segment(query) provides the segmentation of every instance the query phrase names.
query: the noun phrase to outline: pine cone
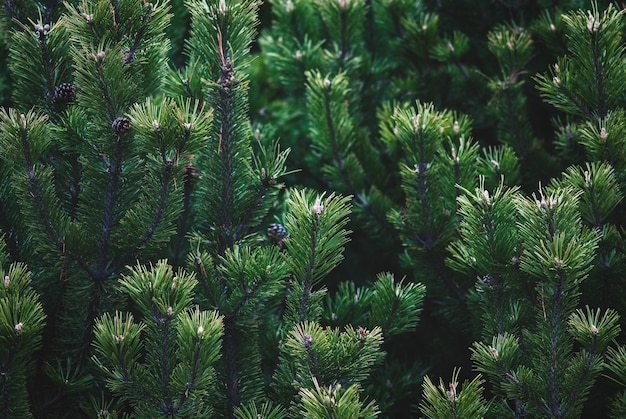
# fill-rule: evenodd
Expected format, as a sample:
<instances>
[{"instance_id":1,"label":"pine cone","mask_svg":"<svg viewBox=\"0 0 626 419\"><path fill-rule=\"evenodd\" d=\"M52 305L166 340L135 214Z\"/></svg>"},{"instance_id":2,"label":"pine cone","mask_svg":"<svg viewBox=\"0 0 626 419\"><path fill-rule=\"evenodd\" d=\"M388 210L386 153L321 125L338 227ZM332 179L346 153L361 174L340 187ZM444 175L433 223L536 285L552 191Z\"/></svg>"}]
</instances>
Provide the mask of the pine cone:
<instances>
[{"instance_id":1,"label":"pine cone","mask_svg":"<svg viewBox=\"0 0 626 419\"><path fill-rule=\"evenodd\" d=\"M74 85L70 83L64 83L55 87L54 92L54 99L57 103L62 104L66 104L75 100L76 94L76 89Z\"/></svg>"},{"instance_id":2,"label":"pine cone","mask_svg":"<svg viewBox=\"0 0 626 419\"><path fill-rule=\"evenodd\" d=\"M124 64L129 64L133 62L134 60L134 55L135 55L133 50L129 50L124 53L124 55L123 60Z\"/></svg>"},{"instance_id":3,"label":"pine cone","mask_svg":"<svg viewBox=\"0 0 626 419\"><path fill-rule=\"evenodd\" d=\"M274 223L268 227L267 231L267 235L269 236L277 242L280 242L289 237L289 233L285 227L282 224Z\"/></svg>"},{"instance_id":4,"label":"pine cone","mask_svg":"<svg viewBox=\"0 0 626 419\"><path fill-rule=\"evenodd\" d=\"M117 117L113 122L112 124L112 128L116 134L124 134L129 131L130 127L130 121L128 118L122 117Z\"/></svg>"}]
</instances>

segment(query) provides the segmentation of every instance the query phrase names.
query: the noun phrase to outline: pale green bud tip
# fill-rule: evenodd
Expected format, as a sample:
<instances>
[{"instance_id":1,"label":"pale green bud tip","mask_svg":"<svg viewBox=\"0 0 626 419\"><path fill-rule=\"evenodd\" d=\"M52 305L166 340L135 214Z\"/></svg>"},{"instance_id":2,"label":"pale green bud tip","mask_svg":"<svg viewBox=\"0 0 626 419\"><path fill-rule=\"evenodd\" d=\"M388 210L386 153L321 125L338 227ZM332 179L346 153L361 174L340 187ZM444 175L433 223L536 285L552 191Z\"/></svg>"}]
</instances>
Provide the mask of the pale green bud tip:
<instances>
[{"instance_id":1,"label":"pale green bud tip","mask_svg":"<svg viewBox=\"0 0 626 419\"><path fill-rule=\"evenodd\" d=\"M564 266L564 261L560 259L557 257L554 258L554 263L556 267L560 269L561 268Z\"/></svg>"},{"instance_id":2,"label":"pale green bud tip","mask_svg":"<svg viewBox=\"0 0 626 419\"><path fill-rule=\"evenodd\" d=\"M452 401L456 401L457 400L456 383L450 383L449 385L449 389L446 393L448 400Z\"/></svg>"},{"instance_id":3,"label":"pale green bud tip","mask_svg":"<svg viewBox=\"0 0 626 419\"><path fill-rule=\"evenodd\" d=\"M491 349L492 356L497 360L499 355L499 354L498 350L494 347L489 348Z\"/></svg>"},{"instance_id":4,"label":"pale green bud tip","mask_svg":"<svg viewBox=\"0 0 626 419\"><path fill-rule=\"evenodd\" d=\"M589 12L588 17L588 22L587 27L590 32L597 32L600 26L600 21L598 20Z\"/></svg>"},{"instance_id":5,"label":"pale green bud tip","mask_svg":"<svg viewBox=\"0 0 626 419\"><path fill-rule=\"evenodd\" d=\"M324 205L321 202L320 198L318 197L315 202L312 208L312 212L317 215L321 215L324 209Z\"/></svg>"},{"instance_id":6,"label":"pale green bud tip","mask_svg":"<svg viewBox=\"0 0 626 419\"><path fill-rule=\"evenodd\" d=\"M338 5L341 10L346 10L350 5L350 0L337 0Z\"/></svg>"}]
</instances>

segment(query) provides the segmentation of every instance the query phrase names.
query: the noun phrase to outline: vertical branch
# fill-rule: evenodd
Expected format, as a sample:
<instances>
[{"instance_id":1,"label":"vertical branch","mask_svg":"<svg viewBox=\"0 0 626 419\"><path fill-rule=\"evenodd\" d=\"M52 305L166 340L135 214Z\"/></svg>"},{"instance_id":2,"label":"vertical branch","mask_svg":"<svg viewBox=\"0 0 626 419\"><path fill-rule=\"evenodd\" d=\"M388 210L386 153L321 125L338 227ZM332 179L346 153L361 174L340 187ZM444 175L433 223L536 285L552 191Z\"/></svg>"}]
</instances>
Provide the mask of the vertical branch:
<instances>
[{"instance_id":1,"label":"vertical branch","mask_svg":"<svg viewBox=\"0 0 626 419\"><path fill-rule=\"evenodd\" d=\"M35 25L35 33L37 37L42 58L42 63L44 67L43 71L46 81L46 85L45 100L49 108L54 98L54 74L53 76L54 69L49 64L50 58L48 46L46 40L46 35L50 25L46 24L43 28L40 24Z\"/></svg>"},{"instance_id":2,"label":"vertical branch","mask_svg":"<svg viewBox=\"0 0 626 419\"><path fill-rule=\"evenodd\" d=\"M591 31L591 40L592 58L595 76L595 83L598 96L598 118L601 120L605 118L607 113L606 105L607 100L604 85L604 64L602 61L602 51L600 51L598 43L598 32L602 29L598 27L597 31Z\"/></svg>"},{"instance_id":3,"label":"vertical branch","mask_svg":"<svg viewBox=\"0 0 626 419\"><path fill-rule=\"evenodd\" d=\"M304 322L307 318L307 314L312 294L313 280L313 271L316 267L317 249L317 245L319 238L319 217L316 213L315 218L311 224L310 240L309 255L306 268L304 272L302 295L302 298L299 311L299 321Z\"/></svg>"},{"instance_id":4,"label":"vertical branch","mask_svg":"<svg viewBox=\"0 0 626 419\"><path fill-rule=\"evenodd\" d=\"M186 383L185 388L186 391L182 393L179 406L182 407L195 387L197 378L199 373L200 373L199 366L202 355L201 350L201 343L197 343L196 345L191 363L191 369L189 381Z\"/></svg>"},{"instance_id":5,"label":"vertical branch","mask_svg":"<svg viewBox=\"0 0 626 419\"><path fill-rule=\"evenodd\" d=\"M335 124L331 109L331 99L328 91L332 88L332 84L329 84L328 87L324 86L324 105L326 122L332 147L333 157L339 169L341 175L350 190L357 199L376 219L378 214L374 214L366 198L357 191L353 181L346 169L345 164L339 149L339 140L335 128Z\"/></svg>"},{"instance_id":6,"label":"vertical branch","mask_svg":"<svg viewBox=\"0 0 626 419\"><path fill-rule=\"evenodd\" d=\"M34 200L37 213L39 217L39 222L41 222L48 236L58 251L62 254L68 256L76 262L82 268L91 275L92 271L85 260L68 249L56 230L53 225L49 215L45 208L43 195L39 184L39 180L35 173L35 167L28 142L28 135L25 131L21 139L22 149L27 168L27 174L30 186L30 194ZM26 126L26 118L22 113L21 117L23 126Z\"/></svg>"},{"instance_id":7,"label":"vertical branch","mask_svg":"<svg viewBox=\"0 0 626 419\"><path fill-rule=\"evenodd\" d=\"M218 219L218 226L217 254L222 255L233 246L236 236L233 216L235 203L234 188L234 140L233 136L234 128L234 101L233 88L237 87L239 81L234 78L234 64L231 59L222 31L221 25L217 25L217 43L219 58L220 75L217 82L219 95L218 103L215 107L219 124L219 138L217 150L218 157L221 162L220 204ZM238 358L239 354L237 338L237 318L232 315L226 317L224 321L223 350L225 359L226 413L227 418L231 419L235 418L235 408L241 404L241 389L239 385L241 374ZM226 284L218 269L218 277L222 291L226 292Z\"/></svg>"},{"instance_id":8,"label":"vertical branch","mask_svg":"<svg viewBox=\"0 0 626 419\"><path fill-rule=\"evenodd\" d=\"M90 349L94 334L94 328L96 319L100 313L101 294L103 293L103 283L106 278L102 278L102 275L107 275L97 271L92 276L93 280L89 286L90 288L90 298L89 298L86 310L86 318L83 329L79 350L79 359L84 362L89 362Z\"/></svg>"},{"instance_id":9,"label":"vertical branch","mask_svg":"<svg viewBox=\"0 0 626 419\"><path fill-rule=\"evenodd\" d=\"M173 161L164 158L164 173L158 200L156 204L156 211L150 225L142 235L124 254L112 267L107 270L111 273L117 271L127 264L136 252L146 243L150 240L155 233L163 218L173 175L172 171L173 167Z\"/></svg>"},{"instance_id":10,"label":"vertical branch","mask_svg":"<svg viewBox=\"0 0 626 419\"><path fill-rule=\"evenodd\" d=\"M98 87L101 93L105 103L105 106L108 117L113 122L117 116L111 98L110 92L106 82L106 78L103 72L102 64L105 57L105 51L101 51L93 58L95 62L94 65L97 77L97 81Z\"/></svg>"},{"instance_id":11,"label":"vertical branch","mask_svg":"<svg viewBox=\"0 0 626 419\"><path fill-rule=\"evenodd\" d=\"M177 409L174 406L170 384L171 360L172 356L169 350L170 346L169 333L170 320L166 316L162 316L158 309L153 306L153 312L159 328L160 351L161 363L160 361L161 371L161 390L163 395L164 413L168 414L175 414Z\"/></svg>"},{"instance_id":12,"label":"vertical branch","mask_svg":"<svg viewBox=\"0 0 626 419\"><path fill-rule=\"evenodd\" d=\"M115 220L115 209L117 202L117 197L119 190L119 184L122 167L122 146L121 135L118 135L117 138L114 156L107 169L108 175L108 180L105 192L104 205L104 213L100 229L100 234L97 244L98 252L97 256L96 269L100 270L104 270L107 264L107 261L111 231Z\"/></svg>"},{"instance_id":13,"label":"vertical branch","mask_svg":"<svg viewBox=\"0 0 626 419\"><path fill-rule=\"evenodd\" d=\"M423 136L416 132L417 140L419 144L419 158L420 160L415 169L417 180L418 196L420 201L424 226L424 237L419 239L423 243L424 247L429 247L434 241L433 233L432 229L429 203L427 199L427 187L425 174L428 169L426 158L425 142ZM419 130L416 121L415 126Z\"/></svg>"},{"instance_id":14,"label":"vertical branch","mask_svg":"<svg viewBox=\"0 0 626 419\"><path fill-rule=\"evenodd\" d=\"M218 107L219 121L219 133L218 154L221 158L222 165L221 206L220 226L223 232L221 247L218 252L221 254L233 244L233 218L234 202L233 179L233 140L232 136L233 132L233 112L234 112L232 87L236 86L236 82L233 78L234 70L234 66L228 55L228 51L224 47L223 37L221 31L218 26L218 48L220 56L220 65L221 73L218 83L219 87L220 103Z\"/></svg>"},{"instance_id":15,"label":"vertical branch","mask_svg":"<svg viewBox=\"0 0 626 419\"><path fill-rule=\"evenodd\" d=\"M224 350L226 361L225 365L226 371L226 387L227 409L227 417L231 419L235 418L234 410L240 403L240 396L239 383L240 373L237 360L237 345L235 333L236 321L234 317L230 316L224 319L224 333L223 338Z\"/></svg>"},{"instance_id":16,"label":"vertical branch","mask_svg":"<svg viewBox=\"0 0 626 419\"><path fill-rule=\"evenodd\" d=\"M365 5L366 9L365 28L365 41L366 47L368 51L372 57L376 54L375 48L375 44L374 39L376 38L375 29L375 25L374 12L372 2L372 0L366 0Z\"/></svg>"},{"instance_id":17,"label":"vertical branch","mask_svg":"<svg viewBox=\"0 0 626 419\"><path fill-rule=\"evenodd\" d=\"M183 243L185 240L185 235L188 229L192 213L191 206L193 186L198 176L196 169L193 163L189 162L185 168L185 172L183 176L183 208L182 213L179 219L178 228L178 232L175 239L172 261L172 266L174 271L177 270L180 262Z\"/></svg>"},{"instance_id":18,"label":"vertical branch","mask_svg":"<svg viewBox=\"0 0 626 419\"><path fill-rule=\"evenodd\" d=\"M559 364L558 349L561 344L562 346L561 335L563 326L561 320L562 310L563 310L561 297L565 294L564 285L564 273L559 269L557 286L552 297L553 298L549 322L551 336L550 341L549 353L550 365L547 372L550 395L549 401L551 414L555 417L562 417L564 412L562 411L560 377L558 373L560 368L564 368Z\"/></svg>"}]
</instances>

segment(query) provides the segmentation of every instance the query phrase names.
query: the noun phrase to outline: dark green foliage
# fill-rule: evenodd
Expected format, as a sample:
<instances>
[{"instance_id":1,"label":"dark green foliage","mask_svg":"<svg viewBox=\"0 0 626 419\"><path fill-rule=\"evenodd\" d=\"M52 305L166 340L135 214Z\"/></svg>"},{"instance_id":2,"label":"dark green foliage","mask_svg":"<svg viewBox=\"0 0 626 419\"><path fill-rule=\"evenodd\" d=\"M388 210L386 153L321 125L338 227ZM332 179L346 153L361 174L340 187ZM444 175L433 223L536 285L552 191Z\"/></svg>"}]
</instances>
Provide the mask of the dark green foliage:
<instances>
[{"instance_id":1,"label":"dark green foliage","mask_svg":"<svg viewBox=\"0 0 626 419\"><path fill-rule=\"evenodd\" d=\"M291 290L287 299L285 318L287 324L292 325L308 320L318 321L321 315L321 301L325 290L313 290L343 258L343 247L347 241L348 232L345 228L349 211L348 199L346 197L318 196L313 200L310 194L303 191L294 193L287 202L290 208L286 220L286 226L291 235L286 242L287 265L292 273Z\"/></svg>"},{"instance_id":2,"label":"dark green foliage","mask_svg":"<svg viewBox=\"0 0 626 419\"><path fill-rule=\"evenodd\" d=\"M194 417L211 415L215 376L214 364L218 362L220 355L220 342L223 331L222 317L215 311L200 311L198 307L192 307L193 291L196 284L194 276L183 272L174 273L162 260L156 266L148 268L139 266L121 281L121 289L129 295L140 311L142 322L136 324L132 315L118 312L113 316L106 314L96 321L94 333L95 363L104 373L107 378L107 385L118 398L132 405L137 416L144 417Z\"/></svg>"},{"instance_id":3,"label":"dark green foliage","mask_svg":"<svg viewBox=\"0 0 626 419\"><path fill-rule=\"evenodd\" d=\"M167 0L153 3L142 0L45 1L4 1L0 9L0 262L6 273L2 308L0 408L6 417L48 417L403 418L407 417L504 418L623 416L626 409L626 357L622 330L626 296L622 268L625 260L623 191L626 186L626 132L623 7L609 3L373 0ZM449 384L425 376L451 376Z\"/></svg>"},{"instance_id":4,"label":"dark green foliage","mask_svg":"<svg viewBox=\"0 0 626 419\"><path fill-rule=\"evenodd\" d=\"M618 106L622 105L620 91L626 76L623 67L618 64L619 58L624 52L620 35L623 26L622 11L617 11L613 5L609 5L606 10L600 10L595 4L590 11L579 10L563 16L563 24L567 27L566 38L571 53L561 59L553 66L552 71L537 78L539 88L548 102L567 113L585 117L589 119L603 119Z\"/></svg>"},{"instance_id":5,"label":"dark green foliage","mask_svg":"<svg viewBox=\"0 0 626 419\"><path fill-rule=\"evenodd\" d=\"M605 313L577 310L580 283L587 278L598 242L597 233L583 226L578 210L579 195L567 187L542 189L533 199L519 197L515 191L503 192L500 187L492 198L486 190L478 190L472 201L463 197L459 199L464 220L462 225L470 227L464 235L468 242L452 247L454 257L450 263L457 269L477 271L477 298L482 307L486 337L495 334L491 345L476 342L471 352L477 369L490 377L501 395L514 402L518 410L534 415L546 415L558 417L578 417L582 409L582 402L602 369L602 353L620 331L617 313L611 310ZM574 339L583 347L577 353L573 349ZM488 260L479 256L487 249ZM519 219L510 218L517 211Z\"/></svg>"},{"instance_id":6,"label":"dark green foliage","mask_svg":"<svg viewBox=\"0 0 626 419\"><path fill-rule=\"evenodd\" d=\"M0 277L4 278L0 289L0 343L0 363L2 367L2 378L0 382L0 411L3 417L32 417L27 388L27 383L34 375L36 365L33 356L41 347L43 330L46 316L37 294L31 285L31 274L23 264L17 263L6 266L6 257L4 245L0 243Z\"/></svg>"},{"instance_id":7,"label":"dark green foliage","mask_svg":"<svg viewBox=\"0 0 626 419\"><path fill-rule=\"evenodd\" d=\"M319 386L343 385L347 387L361 382L369 375L371 367L380 361L382 355L380 348L382 341L381 329L377 328L370 330L360 327L356 330L349 326L343 332L336 329L323 328L313 323L305 322L295 328L286 338L283 344L280 364L276 373L277 382L276 389L278 393L296 393L303 388L313 389Z\"/></svg>"}]
</instances>

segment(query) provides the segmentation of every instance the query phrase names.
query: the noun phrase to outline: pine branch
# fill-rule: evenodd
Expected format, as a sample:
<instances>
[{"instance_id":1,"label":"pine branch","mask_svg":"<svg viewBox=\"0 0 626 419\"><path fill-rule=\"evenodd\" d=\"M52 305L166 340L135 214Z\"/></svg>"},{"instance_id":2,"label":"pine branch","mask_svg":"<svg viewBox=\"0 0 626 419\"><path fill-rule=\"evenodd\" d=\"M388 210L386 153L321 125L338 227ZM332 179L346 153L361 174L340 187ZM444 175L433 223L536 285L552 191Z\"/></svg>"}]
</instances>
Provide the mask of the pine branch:
<instances>
[{"instance_id":1,"label":"pine branch","mask_svg":"<svg viewBox=\"0 0 626 419\"><path fill-rule=\"evenodd\" d=\"M557 275L557 282L551 303L552 303L548 320L550 330L548 350L549 366L547 373L548 389L550 395L549 404L546 408L554 417L562 417L561 390L561 375L562 367L560 364L561 358L557 355L561 347L564 343L561 339L563 310L561 296L566 292L564 289L564 278L563 273L559 271Z\"/></svg>"},{"instance_id":2,"label":"pine branch","mask_svg":"<svg viewBox=\"0 0 626 419\"><path fill-rule=\"evenodd\" d=\"M303 275L301 279L302 283L302 297L298 314L298 322L303 322L308 319L308 311L310 307L311 297L313 286L313 273L316 267L318 256L317 246L320 238L319 223L319 217L315 217L311 220L309 234L309 240L310 240L308 249L307 262L304 268Z\"/></svg>"},{"instance_id":3,"label":"pine branch","mask_svg":"<svg viewBox=\"0 0 626 419\"><path fill-rule=\"evenodd\" d=\"M267 193L270 188L266 182L262 182L258 188L255 196L253 200L248 208L242 217L234 231L233 236L233 241L236 241L241 238L250 227L250 222L255 213L259 209L265 198Z\"/></svg>"},{"instance_id":4,"label":"pine branch","mask_svg":"<svg viewBox=\"0 0 626 419\"><path fill-rule=\"evenodd\" d=\"M602 56L606 52L600 49L598 43L596 40L597 36L597 32L591 32L591 53L595 76L595 87L598 95L597 100L598 101L597 108L598 117L601 119L605 118L607 113L607 98L605 93L604 78L604 65Z\"/></svg>"},{"instance_id":5,"label":"pine branch","mask_svg":"<svg viewBox=\"0 0 626 419\"><path fill-rule=\"evenodd\" d=\"M336 197L332 194L328 197L317 196L311 206L312 195L307 191L303 190L294 192L288 203L289 207L289 212L286 217L286 226L291 236L285 239L286 243L285 252L288 257L286 263L293 275L295 284L294 290L300 294L293 302L294 306L290 306L289 320L296 324L306 320L315 320L308 317L311 313L314 296L313 287L319 283L343 258L343 247L348 240L347 236L348 232L345 227L350 209L348 202L349 197Z\"/></svg>"},{"instance_id":6,"label":"pine branch","mask_svg":"<svg viewBox=\"0 0 626 419\"><path fill-rule=\"evenodd\" d=\"M332 115L330 91L333 87L331 81L325 78L324 83L323 95L324 101L324 113L326 124L326 128L329 134L329 139L332 149L332 155L343 179L347 186L348 186L351 193L356 193L356 188L350 176L345 167L344 161L339 150L339 141L335 129L336 124ZM357 193L356 196L362 204L367 207L367 201Z\"/></svg>"},{"instance_id":7,"label":"pine branch","mask_svg":"<svg viewBox=\"0 0 626 419\"><path fill-rule=\"evenodd\" d=\"M183 232L189 231L189 227L192 217L192 196L194 189L194 185L197 180L198 174L193 162L188 162L185 168L185 173L183 177L183 208L178 225L178 233L176 236L173 250L172 265L176 271L180 263L181 254L185 237L182 233Z\"/></svg>"},{"instance_id":8,"label":"pine branch","mask_svg":"<svg viewBox=\"0 0 626 419\"><path fill-rule=\"evenodd\" d=\"M113 122L118 116L112 100L110 89L108 85L108 81L113 82L113 81L106 78L103 67L103 62L106 56L105 51L100 51L97 55L91 57L94 63L95 74L96 76L97 87L100 92L101 96L104 100L105 109L109 120ZM121 137L118 136L117 142L118 150L121 153ZM113 168L120 170L116 167ZM120 160L121 156L119 156Z\"/></svg>"},{"instance_id":9,"label":"pine branch","mask_svg":"<svg viewBox=\"0 0 626 419\"><path fill-rule=\"evenodd\" d=\"M21 133L20 143L26 166L28 180L30 187L30 192L33 197L35 202L35 206L39 219L50 239L56 248L61 254L69 256L73 260L87 272L93 276L93 272L84 259L67 248L52 223L51 218L45 207L44 200L39 182L35 172L35 163L32 156L29 141L29 135L27 129L27 121L33 121L34 115L27 115L21 114L20 118L23 129ZM11 118L10 114L6 117Z\"/></svg>"},{"instance_id":10,"label":"pine branch","mask_svg":"<svg viewBox=\"0 0 626 419\"><path fill-rule=\"evenodd\" d=\"M163 153L163 177L161 183L160 191L156 206L156 210L150 225L142 235L139 240L129 247L125 254L120 257L117 262L108 269L111 273L116 272L124 266L125 266L141 247L145 245L154 235L157 229L161 224L163 219L173 177L172 170L174 166L174 162L166 158Z\"/></svg>"},{"instance_id":11,"label":"pine branch","mask_svg":"<svg viewBox=\"0 0 626 419\"><path fill-rule=\"evenodd\" d=\"M167 415L174 415L177 409L176 409L170 385L171 377L171 369L172 355L170 352L171 345L168 327L172 324L169 318L165 317L158 326L160 365L159 377L161 381L161 393L163 396L163 400L161 403L161 410ZM159 309L154 306L153 311L157 319L161 317Z\"/></svg>"},{"instance_id":12,"label":"pine branch","mask_svg":"<svg viewBox=\"0 0 626 419\"><path fill-rule=\"evenodd\" d=\"M100 314L102 297L104 291L102 288L102 284L108 277L106 272L102 272L94 271L92 278L92 284L90 284L88 301L86 309L86 318L80 336L80 341L77 352L79 355L79 360L83 361L87 360L89 355L94 336L94 330L97 318Z\"/></svg>"},{"instance_id":13,"label":"pine branch","mask_svg":"<svg viewBox=\"0 0 626 419\"><path fill-rule=\"evenodd\" d=\"M479 375L474 378L471 382L465 381L460 389L458 387L459 383L458 378L460 372L460 368L455 368L452 374L452 378L447 388L441 379L438 387L435 386L427 375L422 383L424 398L420 406L420 411L429 418L449 417L452 418L482 418L486 416L489 410L490 404L483 399L483 389L484 379Z\"/></svg>"},{"instance_id":14,"label":"pine branch","mask_svg":"<svg viewBox=\"0 0 626 419\"><path fill-rule=\"evenodd\" d=\"M563 403L565 407L563 411L563 416L566 416L573 406L580 403L580 401L586 397L585 393L588 389L589 382L592 378L592 369L594 362L601 358L598 353L595 352L595 348L592 348L592 351L583 355L585 357L584 370L580 373L576 382L572 389L569 392Z\"/></svg>"},{"instance_id":15,"label":"pine branch","mask_svg":"<svg viewBox=\"0 0 626 419\"><path fill-rule=\"evenodd\" d=\"M100 234L97 243L97 248L96 275L92 278L96 281L104 281L111 275L106 268L108 260L109 242L113 226L116 221L114 212L117 205L117 197L119 193L119 183L122 170L123 155L122 152L122 143L123 135L118 134L116 140L113 158L109 163L107 168L108 180L106 187L104 199L104 208L102 220L100 226ZM110 106L110 101L107 101L108 105ZM106 92L104 97L107 98Z\"/></svg>"},{"instance_id":16,"label":"pine branch","mask_svg":"<svg viewBox=\"0 0 626 419\"><path fill-rule=\"evenodd\" d=\"M312 125L324 123L323 127L311 127L313 141L323 152L329 154L328 158L333 160L341 180L344 191L351 194L370 217L384 230L387 235L399 243L400 241L397 231L391 226L384 215L377 212L372 206L368 197L360 191L346 165L346 157L350 152L354 134L352 127L352 116L338 103L340 94L350 94L346 73L341 73L332 79L322 77L319 72L306 72L308 82L307 89L307 105L311 113L322 112L324 116L312 117ZM336 183L337 178L330 181Z\"/></svg>"},{"instance_id":17,"label":"pine branch","mask_svg":"<svg viewBox=\"0 0 626 419\"><path fill-rule=\"evenodd\" d=\"M230 419L235 417L235 410L241 403L239 386L240 378L239 361L237 357L238 346L236 340L235 332L236 324L236 318L232 317L226 317L224 324L224 329L223 342L225 361L225 373L226 397L227 401L226 410L226 416Z\"/></svg>"},{"instance_id":18,"label":"pine branch","mask_svg":"<svg viewBox=\"0 0 626 419\"><path fill-rule=\"evenodd\" d=\"M8 218L8 214L5 212L4 205L0 205L0 230L4 233L2 236L3 242L7 244L9 255L13 261L17 261L22 260L20 254L19 247L17 241L15 237L14 227L11 222Z\"/></svg>"},{"instance_id":19,"label":"pine branch","mask_svg":"<svg viewBox=\"0 0 626 419\"><path fill-rule=\"evenodd\" d=\"M46 83L46 92L43 92L49 107L51 99L54 97L54 68L50 65L51 61L46 40L46 26L49 28L50 25L42 26L38 23L35 27L35 34L36 34L41 52L42 62L45 65L43 70Z\"/></svg>"},{"instance_id":20,"label":"pine branch","mask_svg":"<svg viewBox=\"0 0 626 419\"><path fill-rule=\"evenodd\" d=\"M217 41L218 39L218 52L220 55L220 65L221 73L218 82L220 89L219 93L220 103L217 107L218 111L219 129L219 140L217 152L220 156L223 169L222 176L222 184L220 189L221 197L221 215L218 222L223 231L225 242L221 244L222 248L219 252L220 255L228 248L232 247L234 243L233 232L233 219L232 219L234 204L233 177L233 121L232 119L234 110L232 88L238 84L234 77L234 66L228 55L228 50L225 49L221 31L218 27Z\"/></svg>"}]
</instances>

